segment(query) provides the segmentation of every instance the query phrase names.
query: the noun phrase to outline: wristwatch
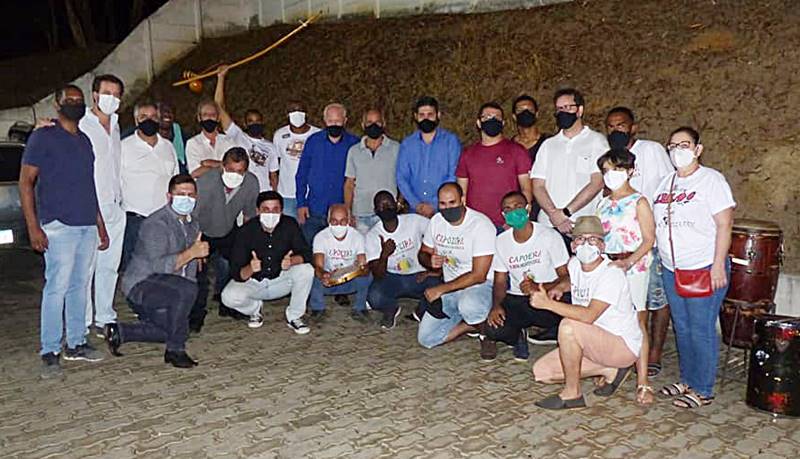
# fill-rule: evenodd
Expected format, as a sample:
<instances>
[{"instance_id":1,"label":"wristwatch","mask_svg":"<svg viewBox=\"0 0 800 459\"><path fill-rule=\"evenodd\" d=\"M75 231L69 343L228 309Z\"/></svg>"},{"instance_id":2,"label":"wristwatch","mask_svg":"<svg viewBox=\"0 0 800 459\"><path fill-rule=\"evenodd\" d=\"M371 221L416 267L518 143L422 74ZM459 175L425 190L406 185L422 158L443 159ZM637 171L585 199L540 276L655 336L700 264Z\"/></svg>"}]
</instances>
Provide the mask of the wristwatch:
<instances>
[{"instance_id":1,"label":"wristwatch","mask_svg":"<svg viewBox=\"0 0 800 459\"><path fill-rule=\"evenodd\" d=\"M572 216L572 214L568 208L566 207L565 206L562 210L562 211L567 218L568 216L568 218Z\"/></svg>"}]
</instances>

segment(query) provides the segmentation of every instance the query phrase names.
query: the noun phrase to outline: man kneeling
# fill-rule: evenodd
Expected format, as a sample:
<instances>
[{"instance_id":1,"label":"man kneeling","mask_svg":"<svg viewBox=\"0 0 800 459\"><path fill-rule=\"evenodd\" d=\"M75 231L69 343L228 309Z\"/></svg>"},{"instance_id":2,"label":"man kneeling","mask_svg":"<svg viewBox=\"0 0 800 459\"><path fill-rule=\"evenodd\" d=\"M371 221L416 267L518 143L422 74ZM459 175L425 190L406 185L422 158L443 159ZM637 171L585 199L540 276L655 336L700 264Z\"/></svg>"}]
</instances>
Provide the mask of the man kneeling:
<instances>
[{"instance_id":1,"label":"man kneeling","mask_svg":"<svg viewBox=\"0 0 800 459\"><path fill-rule=\"evenodd\" d=\"M119 355L120 344L127 342L166 342L165 362L181 368L188 368L198 364L185 353L185 342L188 335L189 315L198 293L196 278L199 260L209 255L209 244L202 241L198 223L190 217L195 205L197 194L195 182L191 176L182 174L173 177L168 184L168 204L153 213L142 222L134 252L121 282L122 290L139 319L137 323L110 323L105 326L106 341L112 354Z\"/></svg>"},{"instance_id":2,"label":"man kneeling","mask_svg":"<svg viewBox=\"0 0 800 459\"><path fill-rule=\"evenodd\" d=\"M572 248L577 255L568 262L573 305L561 303L550 298L543 288L533 294L530 301L532 307L553 312L564 317L559 327L558 338L559 348L543 356L534 364L533 371L536 380L547 383L566 382L561 392L536 402L537 406L548 409L580 408L586 406L580 386L580 378L604 376L606 384L594 391L595 395L610 396L623 383L637 359L642 345L642 335L624 271L611 265L609 260L601 255L605 251L604 234L600 220L594 216L585 216L578 219L572 232Z\"/></svg>"},{"instance_id":3,"label":"man kneeling","mask_svg":"<svg viewBox=\"0 0 800 459\"><path fill-rule=\"evenodd\" d=\"M258 218L253 218L240 228L235 235L230 261L232 279L222 291L222 300L224 304L250 317L248 324L249 328L260 328L263 323L261 311L263 301L276 299L290 294L290 300L285 312L286 325L297 334L307 334L310 330L303 320L313 278L313 269L310 263L311 253L298 224L294 218L282 214L283 208L283 198L277 192L267 191L258 194L257 201Z\"/></svg>"}]
</instances>

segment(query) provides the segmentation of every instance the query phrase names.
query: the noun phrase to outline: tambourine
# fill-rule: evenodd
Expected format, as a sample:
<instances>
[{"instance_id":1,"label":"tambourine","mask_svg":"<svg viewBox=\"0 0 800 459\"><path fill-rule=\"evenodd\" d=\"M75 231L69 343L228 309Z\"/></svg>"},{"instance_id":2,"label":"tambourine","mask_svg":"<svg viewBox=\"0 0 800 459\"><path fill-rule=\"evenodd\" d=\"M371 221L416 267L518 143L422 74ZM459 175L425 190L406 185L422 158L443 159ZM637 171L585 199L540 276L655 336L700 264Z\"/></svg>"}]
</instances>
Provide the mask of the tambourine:
<instances>
[{"instance_id":1,"label":"tambourine","mask_svg":"<svg viewBox=\"0 0 800 459\"><path fill-rule=\"evenodd\" d=\"M351 265L334 270L331 274L329 282L329 286L335 286L343 284L361 276L367 275L368 271L366 267L363 268L357 265Z\"/></svg>"}]
</instances>

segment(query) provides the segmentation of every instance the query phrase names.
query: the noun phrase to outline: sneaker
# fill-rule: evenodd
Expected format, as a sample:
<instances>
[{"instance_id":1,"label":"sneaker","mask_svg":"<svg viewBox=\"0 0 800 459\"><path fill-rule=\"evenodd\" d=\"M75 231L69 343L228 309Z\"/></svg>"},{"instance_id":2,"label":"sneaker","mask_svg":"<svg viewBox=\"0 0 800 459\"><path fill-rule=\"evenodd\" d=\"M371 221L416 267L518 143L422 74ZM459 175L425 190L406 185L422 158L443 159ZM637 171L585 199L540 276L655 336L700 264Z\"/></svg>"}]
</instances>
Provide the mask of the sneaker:
<instances>
[{"instance_id":1,"label":"sneaker","mask_svg":"<svg viewBox=\"0 0 800 459\"><path fill-rule=\"evenodd\" d=\"M293 330L297 334L306 334L310 332L310 329L301 318L299 318L292 321L287 321L287 326Z\"/></svg>"},{"instance_id":2,"label":"sneaker","mask_svg":"<svg viewBox=\"0 0 800 459\"><path fill-rule=\"evenodd\" d=\"M466 335L471 338L481 338L481 334L479 332L475 331L471 332L467 332Z\"/></svg>"},{"instance_id":3,"label":"sneaker","mask_svg":"<svg viewBox=\"0 0 800 459\"><path fill-rule=\"evenodd\" d=\"M538 333L527 338L527 341L532 344L539 345L550 345L557 344L558 330L557 326Z\"/></svg>"},{"instance_id":4,"label":"sneaker","mask_svg":"<svg viewBox=\"0 0 800 459\"><path fill-rule=\"evenodd\" d=\"M90 325L87 331L87 335L94 334L94 336L105 340L104 326L96 325Z\"/></svg>"},{"instance_id":5,"label":"sneaker","mask_svg":"<svg viewBox=\"0 0 800 459\"><path fill-rule=\"evenodd\" d=\"M487 338L487 337L483 335L479 335L480 345L481 343L480 354L480 358L484 361L492 361L496 358L497 354L497 349L496 342Z\"/></svg>"},{"instance_id":6,"label":"sneaker","mask_svg":"<svg viewBox=\"0 0 800 459\"><path fill-rule=\"evenodd\" d=\"M362 323L367 323L369 320L369 315L368 311L364 310L355 310L351 312L350 317L355 321Z\"/></svg>"},{"instance_id":7,"label":"sneaker","mask_svg":"<svg viewBox=\"0 0 800 459\"><path fill-rule=\"evenodd\" d=\"M394 314L390 314L384 313L383 317L381 321L380 325L382 329L387 331L392 329L396 326L397 320L401 312L401 308L398 306Z\"/></svg>"},{"instance_id":8,"label":"sneaker","mask_svg":"<svg viewBox=\"0 0 800 459\"><path fill-rule=\"evenodd\" d=\"M263 321L262 317L260 313L257 313L249 317L248 324L247 324L249 328L259 328L263 325Z\"/></svg>"},{"instance_id":9,"label":"sneaker","mask_svg":"<svg viewBox=\"0 0 800 459\"><path fill-rule=\"evenodd\" d=\"M64 359L70 361L84 360L83 361L95 362L103 360L104 356L101 352L95 349L89 342L76 346L75 349L67 347L64 353Z\"/></svg>"},{"instance_id":10,"label":"sneaker","mask_svg":"<svg viewBox=\"0 0 800 459\"><path fill-rule=\"evenodd\" d=\"M48 353L41 356L42 361L41 372L41 379L54 379L63 377L63 371L60 362L60 358L59 354L53 353Z\"/></svg>"},{"instance_id":11,"label":"sneaker","mask_svg":"<svg viewBox=\"0 0 800 459\"><path fill-rule=\"evenodd\" d=\"M422 315L420 315L416 310L411 313L406 315L405 318L412 321L421 322Z\"/></svg>"},{"instance_id":12,"label":"sneaker","mask_svg":"<svg viewBox=\"0 0 800 459\"><path fill-rule=\"evenodd\" d=\"M340 294L341 295L336 295L334 296L334 300L338 305L342 306L346 306L350 305L350 300L348 295L344 295Z\"/></svg>"},{"instance_id":13,"label":"sneaker","mask_svg":"<svg viewBox=\"0 0 800 459\"><path fill-rule=\"evenodd\" d=\"M514 360L522 362L527 362L529 357L528 338L528 334L527 329L523 328L520 334L520 336L517 342L513 347Z\"/></svg>"},{"instance_id":14,"label":"sneaker","mask_svg":"<svg viewBox=\"0 0 800 459\"><path fill-rule=\"evenodd\" d=\"M310 313L309 320L311 321L318 322L322 322L327 317L326 312L325 310L312 310Z\"/></svg>"}]
</instances>

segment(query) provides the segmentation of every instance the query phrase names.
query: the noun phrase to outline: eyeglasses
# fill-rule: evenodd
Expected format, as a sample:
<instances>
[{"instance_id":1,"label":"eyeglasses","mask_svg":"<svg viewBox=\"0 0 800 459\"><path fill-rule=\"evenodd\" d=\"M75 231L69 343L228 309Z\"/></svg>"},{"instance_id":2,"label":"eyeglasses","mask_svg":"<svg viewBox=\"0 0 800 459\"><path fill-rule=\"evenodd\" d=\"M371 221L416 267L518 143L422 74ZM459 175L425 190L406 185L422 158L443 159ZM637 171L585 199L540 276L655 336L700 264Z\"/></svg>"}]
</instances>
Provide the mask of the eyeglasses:
<instances>
[{"instance_id":1,"label":"eyeglasses","mask_svg":"<svg viewBox=\"0 0 800 459\"><path fill-rule=\"evenodd\" d=\"M596 246L605 240L602 238L595 236L577 236L572 240L577 244L582 244L587 241L590 245Z\"/></svg>"},{"instance_id":2,"label":"eyeglasses","mask_svg":"<svg viewBox=\"0 0 800 459\"><path fill-rule=\"evenodd\" d=\"M668 151L671 151L677 148L685 149L689 149L693 148L694 145L692 141L681 141L683 142L673 143L668 143L666 147Z\"/></svg>"},{"instance_id":3,"label":"eyeglasses","mask_svg":"<svg viewBox=\"0 0 800 459\"><path fill-rule=\"evenodd\" d=\"M556 112L577 112L579 106L576 104L568 104L566 105L556 106Z\"/></svg>"}]
</instances>

